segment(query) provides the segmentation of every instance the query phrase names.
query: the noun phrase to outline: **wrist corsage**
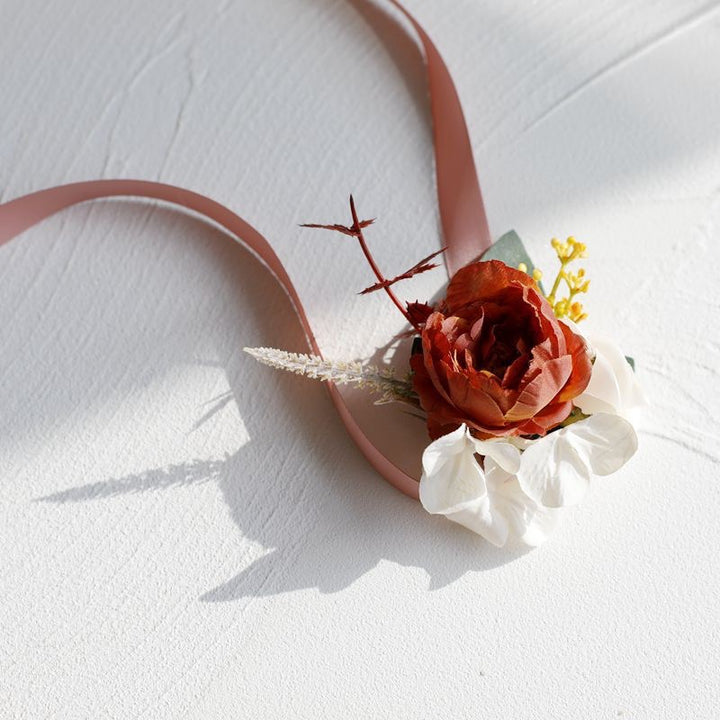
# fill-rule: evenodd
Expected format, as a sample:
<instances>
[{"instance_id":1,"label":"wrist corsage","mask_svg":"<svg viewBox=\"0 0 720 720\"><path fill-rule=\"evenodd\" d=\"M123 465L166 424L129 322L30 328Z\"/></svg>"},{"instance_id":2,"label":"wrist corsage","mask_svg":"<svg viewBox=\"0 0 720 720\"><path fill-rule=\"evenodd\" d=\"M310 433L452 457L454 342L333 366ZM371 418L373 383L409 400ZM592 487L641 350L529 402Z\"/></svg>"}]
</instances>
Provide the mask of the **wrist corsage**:
<instances>
[{"instance_id":1,"label":"wrist corsage","mask_svg":"<svg viewBox=\"0 0 720 720\"><path fill-rule=\"evenodd\" d=\"M572 270L576 260L586 257L586 246L572 238L551 241L561 267L548 294L543 291L540 271L534 268L514 231L500 238L484 257L463 267L451 277L444 298L435 303L402 303L393 291L395 284L436 267L437 252L390 280L382 274L370 252L363 231L373 222L359 220L351 197L352 225L305 225L336 231L356 238L377 280L363 294L383 290L404 316L414 337L407 376L399 379L393 371L359 362L339 362L267 348L245 349L266 365L336 384L352 384L379 393L379 402L397 401L411 404L423 414L431 442L423 453L419 497L427 512L444 515L500 547L513 537L533 546L542 543L554 528L564 507L580 503L593 476L606 476L620 469L637 450L637 436L631 420L635 409L645 403L631 362L610 339L583 334L578 325L587 317L577 296L589 290L584 269Z\"/></svg>"}]
</instances>

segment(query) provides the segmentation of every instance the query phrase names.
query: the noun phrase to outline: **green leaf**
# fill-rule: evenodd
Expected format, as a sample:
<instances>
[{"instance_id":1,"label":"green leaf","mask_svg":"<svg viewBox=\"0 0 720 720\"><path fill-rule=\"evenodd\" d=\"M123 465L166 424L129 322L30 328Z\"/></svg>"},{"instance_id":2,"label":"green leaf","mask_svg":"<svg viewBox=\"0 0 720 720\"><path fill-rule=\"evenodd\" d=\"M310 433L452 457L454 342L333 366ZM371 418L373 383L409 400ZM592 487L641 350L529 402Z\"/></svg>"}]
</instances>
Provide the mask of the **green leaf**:
<instances>
[{"instance_id":1,"label":"green leaf","mask_svg":"<svg viewBox=\"0 0 720 720\"><path fill-rule=\"evenodd\" d=\"M625 360L626 359L628 363L631 367L633 371L636 371L635 361L633 357L626 356Z\"/></svg>"},{"instance_id":2,"label":"green leaf","mask_svg":"<svg viewBox=\"0 0 720 720\"><path fill-rule=\"evenodd\" d=\"M521 240L515 231L511 230L503 235L482 255L481 260L485 261L494 259L500 261L513 268L517 268L520 263L524 263L527 267L528 273L531 277L534 270L534 265L527 252ZM542 285L539 283L541 289L542 291Z\"/></svg>"}]
</instances>

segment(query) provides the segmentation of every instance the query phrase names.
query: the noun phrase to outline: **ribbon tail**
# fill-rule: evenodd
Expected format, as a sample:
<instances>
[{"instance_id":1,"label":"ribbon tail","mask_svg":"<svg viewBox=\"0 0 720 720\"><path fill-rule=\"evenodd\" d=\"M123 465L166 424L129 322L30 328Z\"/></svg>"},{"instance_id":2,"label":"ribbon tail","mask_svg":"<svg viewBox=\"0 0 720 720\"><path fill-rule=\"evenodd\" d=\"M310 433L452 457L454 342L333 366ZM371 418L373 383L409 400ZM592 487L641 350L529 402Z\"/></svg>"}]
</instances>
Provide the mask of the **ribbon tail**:
<instances>
[{"instance_id":1,"label":"ribbon tail","mask_svg":"<svg viewBox=\"0 0 720 720\"><path fill-rule=\"evenodd\" d=\"M199 214L219 226L238 239L266 265L288 296L295 310L313 353L322 356L302 304L286 270L270 244L256 229L227 207L207 197L186 189L166 184L137 180L97 180L59 186L30 194L0 205L0 246L36 224L66 208L95 199L118 197L147 198L172 204ZM410 497L418 499L418 481L396 466L370 441L354 418L340 392L334 384L327 383L329 393L339 415L350 436L377 472L386 480Z\"/></svg>"}]
</instances>

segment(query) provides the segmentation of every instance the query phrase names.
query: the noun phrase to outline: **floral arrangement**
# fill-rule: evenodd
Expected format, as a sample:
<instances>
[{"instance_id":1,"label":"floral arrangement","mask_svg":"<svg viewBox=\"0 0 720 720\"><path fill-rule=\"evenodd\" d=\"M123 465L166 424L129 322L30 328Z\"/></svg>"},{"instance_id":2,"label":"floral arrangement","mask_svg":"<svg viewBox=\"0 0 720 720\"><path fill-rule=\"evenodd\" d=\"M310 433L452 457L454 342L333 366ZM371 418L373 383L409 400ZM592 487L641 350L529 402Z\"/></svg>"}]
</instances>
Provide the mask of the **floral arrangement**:
<instances>
[{"instance_id":1,"label":"floral arrangement","mask_svg":"<svg viewBox=\"0 0 720 720\"><path fill-rule=\"evenodd\" d=\"M557 523L563 507L580 503L593 476L606 476L620 469L637 450L637 436L631 421L632 412L644 402L631 362L610 339L583 334L577 327L587 316L577 296L589 291L584 269L572 270L575 261L586 257L586 246L572 238L551 241L561 267L547 295L541 286L542 273L533 266L514 232L502 237L482 259L464 266L450 280L444 297L439 303L402 303L392 289L397 283L434 268L437 252L390 280L382 274L370 252L363 231L373 220L360 221L351 197L352 225L305 225L336 231L356 239L378 282L361 292L384 291L407 321L415 338L407 377L399 378L392 371L358 362L338 362L266 348L245 350L262 363L324 381L360 386L379 394L379 402L408 402L423 413L431 442L423 453L419 497L425 509L467 527L499 547L514 537L534 546L544 541Z\"/></svg>"}]
</instances>

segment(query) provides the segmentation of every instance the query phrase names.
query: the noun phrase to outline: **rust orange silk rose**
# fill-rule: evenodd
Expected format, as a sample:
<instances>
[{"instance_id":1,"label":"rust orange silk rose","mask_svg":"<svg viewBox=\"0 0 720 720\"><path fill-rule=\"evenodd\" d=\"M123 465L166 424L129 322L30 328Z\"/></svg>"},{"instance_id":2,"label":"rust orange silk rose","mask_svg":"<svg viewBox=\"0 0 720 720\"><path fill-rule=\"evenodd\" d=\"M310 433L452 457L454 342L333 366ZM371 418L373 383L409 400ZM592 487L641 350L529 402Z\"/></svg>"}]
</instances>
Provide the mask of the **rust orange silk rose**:
<instances>
[{"instance_id":1,"label":"rust orange silk rose","mask_svg":"<svg viewBox=\"0 0 720 720\"><path fill-rule=\"evenodd\" d=\"M556 318L550 305L530 276L495 260L473 263L459 270L450 281L446 299L427 317L422 332L422 350L411 357L414 388L427 415L429 435L434 439L453 431L465 422L476 437L544 435L567 418L572 409L572 399L584 390L590 380L591 364L585 341Z\"/></svg>"}]
</instances>

